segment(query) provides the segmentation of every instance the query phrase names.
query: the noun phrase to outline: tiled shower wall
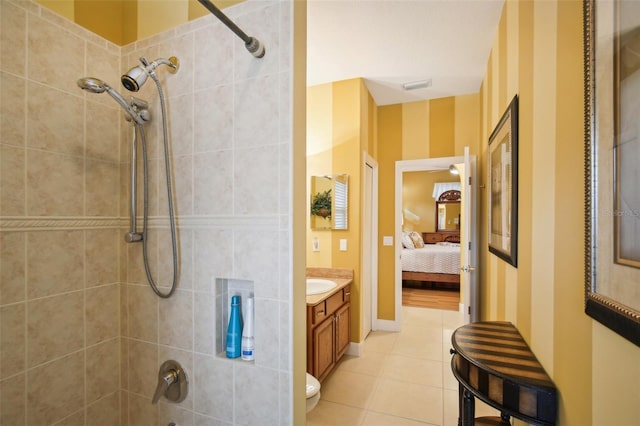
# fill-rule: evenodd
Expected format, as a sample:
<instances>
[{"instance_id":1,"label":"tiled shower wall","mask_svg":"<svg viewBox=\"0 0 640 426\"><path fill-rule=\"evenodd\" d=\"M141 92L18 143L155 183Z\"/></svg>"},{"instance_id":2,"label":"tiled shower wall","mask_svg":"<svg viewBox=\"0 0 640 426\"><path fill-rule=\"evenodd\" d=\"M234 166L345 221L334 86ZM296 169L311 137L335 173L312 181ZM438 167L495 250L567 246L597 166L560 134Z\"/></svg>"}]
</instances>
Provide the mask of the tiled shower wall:
<instances>
[{"instance_id":1,"label":"tiled shower wall","mask_svg":"<svg viewBox=\"0 0 640 426\"><path fill-rule=\"evenodd\" d=\"M290 258L291 82L291 2L246 2L226 11L240 26L266 43L267 55L259 61L247 53L241 41L210 15L121 49L30 2L0 1L1 25L0 228L0 424L165 425L172 421L182 425L245 424L291 424ZM131 131L116 103L106 94L83 93L74 82L81 76L99 77L120 92L119 75L138 62L139 55L150 59L177 56L182 66L176 75L157 70L167 97L173 180L179 236L180 279L176 293L170 299L159 299L147 285L140 244L126 245L122 237L128 216L128 153ZM166 227L167 207L158 96L151 79L137 96L149 101L153 120L147 131L150 171L149 212L153 219L149 252L153 277L165 292L172 276L171 248ZM256 358L252 363L226 359L215 352L220 327L215 295L236 280L252 285L256 301ZM159 364L173 358L184 365L190 380L189 396L182 404L151 404Z\"/></svg>"}]
</instances>

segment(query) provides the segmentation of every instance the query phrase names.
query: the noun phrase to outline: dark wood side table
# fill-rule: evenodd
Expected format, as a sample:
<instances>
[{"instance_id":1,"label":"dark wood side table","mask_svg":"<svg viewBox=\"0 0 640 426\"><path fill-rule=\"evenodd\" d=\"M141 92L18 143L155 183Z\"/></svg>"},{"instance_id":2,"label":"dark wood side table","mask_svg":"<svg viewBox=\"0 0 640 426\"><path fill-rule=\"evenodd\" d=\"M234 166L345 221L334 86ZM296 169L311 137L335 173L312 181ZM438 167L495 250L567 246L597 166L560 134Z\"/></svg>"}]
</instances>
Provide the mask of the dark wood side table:
<instances>
[{"instance_id":1,"label":"dark wood side table","mask_svg":"<svg viewBox=\"0 0 640 426\"><path fill-rule=\"evenodd\" d=\"M459 383L459 426L469 426L485 424L508 425L510 415L533 425L555 425L557 414L557 389L524 340L515 326L508 322L477 322L460 327L452 334L452 371ZM474 398L478 398L501 412L501 417L475 418L475 402Z\"/></svg>"}]
</instances>

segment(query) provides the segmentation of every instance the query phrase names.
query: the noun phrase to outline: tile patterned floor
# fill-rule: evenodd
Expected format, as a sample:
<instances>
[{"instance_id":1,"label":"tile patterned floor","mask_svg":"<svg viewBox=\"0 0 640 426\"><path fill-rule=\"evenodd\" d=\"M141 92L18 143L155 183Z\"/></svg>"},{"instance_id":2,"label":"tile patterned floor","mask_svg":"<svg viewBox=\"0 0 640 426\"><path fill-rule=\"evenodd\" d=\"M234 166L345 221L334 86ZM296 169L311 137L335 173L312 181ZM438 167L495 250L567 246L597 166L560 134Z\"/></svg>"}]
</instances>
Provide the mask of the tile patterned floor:
<instances>
[{"instance_id":1,"label":"tile patterned floor","mask_svg":"<svg viewBox=\"0 0 640 426\"><path fill-rule=\"evenodd\" d=\"M364 344L363 353L360 357L346 356L322 385L320 401L314 410L307 415L307 426L415 426L420 425L457 426L458 385L450 370L450 344L451 334L461 323L458 312L404 306L402 314L402 332L371 332ZM476 400L476 415L497 415L496 411Z\"/></svg>"}]
</instances>

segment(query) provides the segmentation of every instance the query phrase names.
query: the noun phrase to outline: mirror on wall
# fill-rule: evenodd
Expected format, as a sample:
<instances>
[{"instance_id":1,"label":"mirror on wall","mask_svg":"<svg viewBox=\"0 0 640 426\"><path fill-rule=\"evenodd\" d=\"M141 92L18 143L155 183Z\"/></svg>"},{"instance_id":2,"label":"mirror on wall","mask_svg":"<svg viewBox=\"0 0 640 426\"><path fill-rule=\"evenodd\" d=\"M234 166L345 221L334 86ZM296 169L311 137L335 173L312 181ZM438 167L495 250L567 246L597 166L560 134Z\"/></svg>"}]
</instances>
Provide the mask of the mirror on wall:
<instances>
[{"instance_id":1,"label":"mirror on wall","mask_svg":"<svg viewBox=\"0 0 640 426\"><path fill-rule=\"evenodd\" d=\"M436 232L451 232L460 230L461 199L461 195L460 191L454 190L450 190L441 194L436 203Z\"/></svg>"},{"instance_id":2,"label":"mirror on wall","mask_svg":"<svg viewBox=\"0 0 640 426\"><path fill-rule=\"evenodd\" d=\"M310 194L311 192L310 202L311 228L318 230L344 230L348 229L348 175L344 174L333 174L335 175L311 176Z\"/></svg>"}]
</instances>

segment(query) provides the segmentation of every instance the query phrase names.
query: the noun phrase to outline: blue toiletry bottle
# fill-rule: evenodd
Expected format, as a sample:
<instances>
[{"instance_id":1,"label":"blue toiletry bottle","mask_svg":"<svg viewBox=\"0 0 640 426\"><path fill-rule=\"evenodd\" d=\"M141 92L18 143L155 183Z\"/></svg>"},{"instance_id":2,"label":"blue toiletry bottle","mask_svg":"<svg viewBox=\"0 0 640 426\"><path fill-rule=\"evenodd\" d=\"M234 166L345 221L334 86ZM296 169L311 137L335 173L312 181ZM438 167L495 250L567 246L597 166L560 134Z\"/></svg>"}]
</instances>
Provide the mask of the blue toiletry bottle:
<instances>
[{"instance_id":1,"label":"blue toiletry bottle","mask_svg":"<svg viewBox=\"0 0 640 426\"><path fill-rule=\"evenodd\" d=\"M229 358L237 358L241 356L242 327L242 321L240 309L240 296L232 296L231 303L231 313L228 327L226 345L226 356Z\"/></svg>"}]
</instances>

